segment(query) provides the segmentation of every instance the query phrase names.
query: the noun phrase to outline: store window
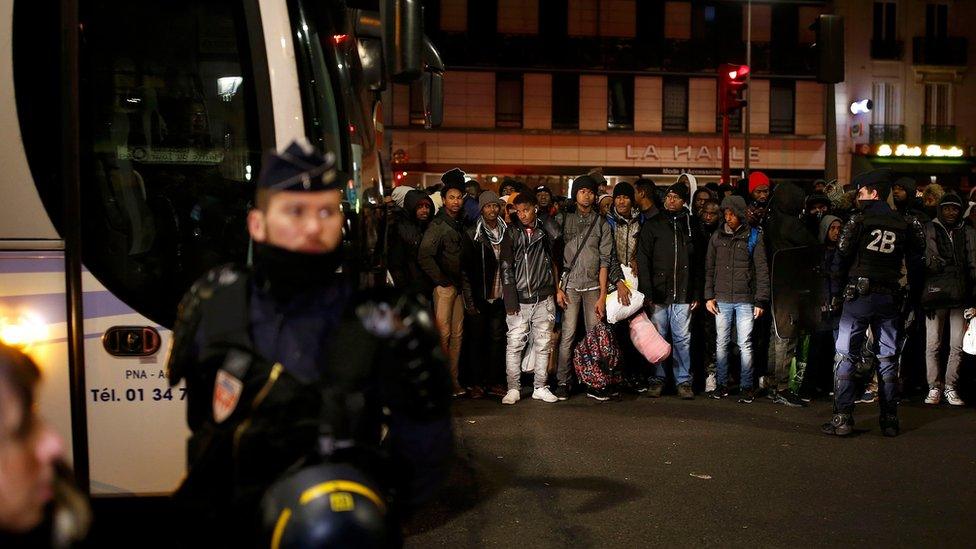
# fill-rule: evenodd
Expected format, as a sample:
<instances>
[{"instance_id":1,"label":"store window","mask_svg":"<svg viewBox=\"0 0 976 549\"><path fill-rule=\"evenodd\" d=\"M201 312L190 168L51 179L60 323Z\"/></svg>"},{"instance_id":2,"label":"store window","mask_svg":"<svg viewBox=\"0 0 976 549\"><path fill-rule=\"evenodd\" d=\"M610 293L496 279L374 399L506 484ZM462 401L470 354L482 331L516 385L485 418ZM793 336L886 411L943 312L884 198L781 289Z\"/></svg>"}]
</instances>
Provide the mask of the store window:
<instances>
[{"instance_id":1,"label":"store window","mask_svg":"<svg viewBox=\"0 0 976 549\"><path fill-rule=\"evenodd\" d=\"M523 75L519 73L496 73L496 101L495 126L501 128L521 128L523 119Z\"/></svg>"},{"instance_id":2,"label":"store window","mask_svg":"<svg viewBox=\"0 0 976 549\"><path fill-rule=\"evenodd\" d=\"M608 78L608 129L615 130L632 130L634 126L634 77L630 75L613 75Z\"/></svg>"},{"instance_id":3,"label":"store window","mask_svg":"<svg viewBox=\"0 0 976 549\"><path fill-rule=\"evenodd\" d=\"M683 132L688 130L688 78L665 78L663 85L662 126L663 131L670 131Z\"/></svg>"},{"instance_id":4,"label":"store window","mask_svg":"<svg viewBox=\"0 0 976 549\"><path fill-rule=\"evenodd\" d=\"M771 81L770 86L770 109L769 132L775 134L794 134L795 124L795 81Z\"/></svg>"}]
</instances>

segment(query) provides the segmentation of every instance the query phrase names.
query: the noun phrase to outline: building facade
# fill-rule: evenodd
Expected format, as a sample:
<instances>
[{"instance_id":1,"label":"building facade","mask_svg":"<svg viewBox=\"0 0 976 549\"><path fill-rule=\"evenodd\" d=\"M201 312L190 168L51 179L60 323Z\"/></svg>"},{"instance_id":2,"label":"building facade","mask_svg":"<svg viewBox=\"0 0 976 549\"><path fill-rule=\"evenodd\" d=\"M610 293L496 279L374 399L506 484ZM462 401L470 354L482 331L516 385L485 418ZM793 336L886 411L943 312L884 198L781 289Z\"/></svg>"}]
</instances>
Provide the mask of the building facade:
<instances>
[{"instance_id":1,"label":"building facade","mask_svg":"<svg viewBox=\"0 0 976 549\"><path fill-rule=\"evenodd\" d=\"M878 2L855 0L844 2L802 1L660 0L425 0L425 29L440 49L448 70L444 82L444 125L434 130L423 129L421 88L394 84L386 101L395 169L408 184L421 185L456 165L486 181L508 175L565 188L568 177L601 167L608 178L647 175L664 184L686 170L705 180L718 180L721 163L721 121L716 115L717 66L722 63L745 64L750 56L749 110L733 118L730 161L734 177L746 166L764 171L778 180L810 181L823 176L825 160L825 86L817 82L810 47L816 35L810 27L821 13L836 12L847 17L847 82L836 87L839 177L846 182L855 168L855 151L865 152L872 130L877 134L876 109L868 122L850 117L849 99L875 90L874 80L896 74L902 95L891 95L900 118L884 119L880 126L904 125L907 138L921 132L920 110L912 105L925 93L911 54L895 61L873 59L872 37L864 35ZM953 106L951 122L972 129L974 121L964 100L964 74L949 93ZM913 10L899 14L898 39L920 31ZM924 0L898 0L924 12ZM971 137L959 129L954 138L962 144ZM750 131L748 145L742 130L747 119ZM935 119L939 128L950 125L944 117ZM751 36L751 54L747 54L747 39ZM948 2L955 10L961 2Z\"/></svg>"}]
</instances>

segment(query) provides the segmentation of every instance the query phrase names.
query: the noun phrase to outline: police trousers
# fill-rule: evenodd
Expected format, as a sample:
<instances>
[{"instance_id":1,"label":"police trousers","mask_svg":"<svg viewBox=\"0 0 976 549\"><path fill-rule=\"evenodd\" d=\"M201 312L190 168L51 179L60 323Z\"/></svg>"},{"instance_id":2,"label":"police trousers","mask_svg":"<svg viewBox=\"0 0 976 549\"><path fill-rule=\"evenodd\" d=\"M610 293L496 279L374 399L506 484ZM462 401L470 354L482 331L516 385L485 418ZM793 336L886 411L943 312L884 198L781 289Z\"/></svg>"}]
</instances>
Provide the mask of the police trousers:
<instances>
[{"instance_id":1,"label":"police trousers","mask_svg":"<svg viewBox=\"0 0 976 549\"><path fill-rule=\"evenodd\" d=\"M844 303L836 344L836 351L839 356L839 361L836 367L834 384L835 388L834 413L853 413L855 399L870 373L858 368L862 361L860 354L864 346L866 332L869 326L877 339L878 351L879 402L881 415L893 415L897 413L898 395L897 355L898 349L897 343L900 321L900 309L898 301L894 295L873 293Z\"/></svg>"}]
</instances>

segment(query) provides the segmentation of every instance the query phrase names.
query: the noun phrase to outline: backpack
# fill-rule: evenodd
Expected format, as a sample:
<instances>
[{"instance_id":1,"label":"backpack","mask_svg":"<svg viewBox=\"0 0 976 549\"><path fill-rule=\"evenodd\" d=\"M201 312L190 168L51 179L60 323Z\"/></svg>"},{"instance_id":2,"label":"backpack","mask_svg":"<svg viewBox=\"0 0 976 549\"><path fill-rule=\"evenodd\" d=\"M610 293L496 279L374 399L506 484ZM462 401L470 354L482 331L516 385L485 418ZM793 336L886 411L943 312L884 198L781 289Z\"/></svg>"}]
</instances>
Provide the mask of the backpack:
<instances>
[{"instance_id":1,"label":"backpack","mask_svg":"<svg viewBox=\"0 0 976 549\"><path fill-rule=\"evenodd\" d=\"M620 360L620 351L611 327L606 322L600 321L591 329L577 346L573 355L573 365L579 379L584 384L594 389L601 390L611 385L622 381L622 375L619 368Z\"/></svg>"},{"instance_id":2,"label":"backpack","mask_svg":"<svg viewBox=\"0 0 976 549\"><path fill-rule=\"evenodd\" d=\"M750 259L752 259L755 248L758 243L760 235L759 229L755 228L750 228L750 233L749 238L747 244L748 254Z\"/></svg>"}]
</instances>

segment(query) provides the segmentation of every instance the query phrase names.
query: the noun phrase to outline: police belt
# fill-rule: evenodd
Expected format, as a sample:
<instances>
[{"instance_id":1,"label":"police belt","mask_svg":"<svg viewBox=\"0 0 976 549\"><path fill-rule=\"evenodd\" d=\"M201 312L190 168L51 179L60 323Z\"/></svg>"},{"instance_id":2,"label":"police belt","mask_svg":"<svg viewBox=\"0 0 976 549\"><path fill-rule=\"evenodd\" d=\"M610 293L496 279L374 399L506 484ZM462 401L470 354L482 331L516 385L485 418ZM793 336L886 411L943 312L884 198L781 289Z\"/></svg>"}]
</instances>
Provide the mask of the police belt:
<instances>
[{"instance_id":1,"label":"police belt","mask_svg":"<svg viewBox=\"0 0 976 549\"><path fill-rule=\"evenodd\" d=\"M896 283L883 282L873 279L862 277L852 277L848 284L856 286L860 295L876 294L889 295L894 295L900 293L901 289L900 284Z\"/></svg>"}]
</instances>

